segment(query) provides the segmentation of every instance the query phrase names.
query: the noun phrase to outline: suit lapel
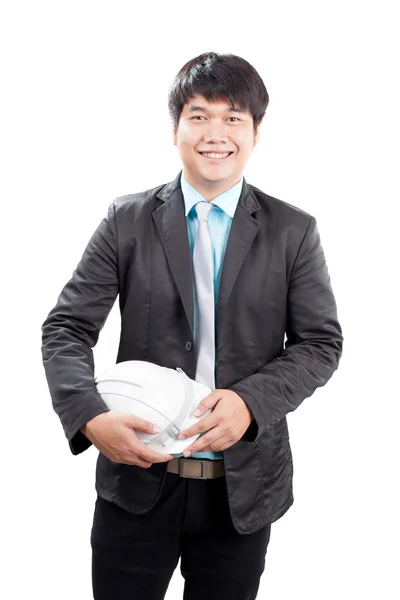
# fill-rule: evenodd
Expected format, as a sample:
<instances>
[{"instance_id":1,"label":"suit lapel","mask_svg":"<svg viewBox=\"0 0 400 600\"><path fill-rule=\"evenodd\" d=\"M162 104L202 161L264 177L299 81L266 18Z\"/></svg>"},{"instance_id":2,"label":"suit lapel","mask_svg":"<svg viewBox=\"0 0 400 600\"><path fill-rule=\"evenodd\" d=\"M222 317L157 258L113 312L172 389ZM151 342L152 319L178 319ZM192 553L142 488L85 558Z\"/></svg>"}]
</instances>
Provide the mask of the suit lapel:
<instances>
[{"instance_id":1,"label":"suit lapel","mask_svg":"<svg viewBox=\"0 0 400 600\"><path fill-rule=\"evenodd\" d=\"M225 309L227 302L240 270L256 235L259 229L259 224L251 215L261 208L257 199L249 187L244 177L241 194L232 222L228 238L222 269L219 293L217 314L218 322L217 324L218 338L220 333L223 313ZM244 294L252 291L244 290Z\"/></svg>"},{"instance_id":2,"label":"suit lapel","mask_svg":"<svg viewBox=\"0 0 400 600\"><path fill-rule=\"evenodd\" d=\"M183 304L193 337L194 337L194 281L185 213L183 196L180 185L181 171L174 181L170 182L155 196L164 202L152 214L162 244L174 279Z\"/></svg>"}]
</instances>

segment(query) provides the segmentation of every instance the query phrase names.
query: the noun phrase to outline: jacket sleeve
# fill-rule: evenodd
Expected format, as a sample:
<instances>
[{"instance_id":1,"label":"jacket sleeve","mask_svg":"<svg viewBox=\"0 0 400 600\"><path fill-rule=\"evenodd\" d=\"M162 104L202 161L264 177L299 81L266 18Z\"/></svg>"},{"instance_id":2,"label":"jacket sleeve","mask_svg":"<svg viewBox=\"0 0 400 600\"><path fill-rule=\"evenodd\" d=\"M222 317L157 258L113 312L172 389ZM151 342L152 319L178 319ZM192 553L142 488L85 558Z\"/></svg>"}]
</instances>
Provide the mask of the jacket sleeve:
<instances>
[{"instance_id":1,"label":"jacket sleeve","mask_svg":"<svg viewBox=\"0 0 400 600\"><path fill-rule=\"evenodd\" d=\"M114 202L109 206L107 215L102 221L90 239L78 264L70 279L63 288L55 306L48 315L42 326L42 351L43 363L53 406L60 419L72 453L78 454L86 449L92 444L80 430L87 421L108 409L97 390L94 379L94 362L92 349L97 343L99 334L116 299L119 290L117 248L117 235Z\"/></svg>"},{"instance_id":2,"label":"jacket sleeve","mask_svg":"<svg viewBox=\"0 0 400 600\"><path fill-rule=\"evenodd\" d=\"M280 355L262 367L255 373L233 385L229 388L241 396L248 406L253 416L253 420L242 439L251 442L257 440L264 430L296 409L304 399L312 395L317 388L326 384L338 366L342 352L343 340L341 327L338 321L336 304L315 217L311 217L295 260L290 275L287 296L287 319L285 348Z\"/></svg>"}]
</instances>

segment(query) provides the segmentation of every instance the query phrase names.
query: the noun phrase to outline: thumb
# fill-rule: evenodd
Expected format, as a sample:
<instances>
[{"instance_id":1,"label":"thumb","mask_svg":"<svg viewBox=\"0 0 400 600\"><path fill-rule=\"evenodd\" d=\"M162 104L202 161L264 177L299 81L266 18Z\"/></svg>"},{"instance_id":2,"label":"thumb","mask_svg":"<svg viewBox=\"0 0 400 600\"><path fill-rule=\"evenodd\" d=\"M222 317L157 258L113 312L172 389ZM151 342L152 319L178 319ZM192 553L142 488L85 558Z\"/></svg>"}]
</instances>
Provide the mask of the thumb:
<instances>
[{"instance_id":1,"label":"thumb","mask_svg":"<svg viewBox=\"0 0 400 600\"><path fill-rule=\"evenodd\" d=\"M197 417L200 416L209 409L212 409L218 402L221 397L220 390L215 390L203 399L201 401L196 409L193 413L193 416Z\"/></svg>"}]
</instances>

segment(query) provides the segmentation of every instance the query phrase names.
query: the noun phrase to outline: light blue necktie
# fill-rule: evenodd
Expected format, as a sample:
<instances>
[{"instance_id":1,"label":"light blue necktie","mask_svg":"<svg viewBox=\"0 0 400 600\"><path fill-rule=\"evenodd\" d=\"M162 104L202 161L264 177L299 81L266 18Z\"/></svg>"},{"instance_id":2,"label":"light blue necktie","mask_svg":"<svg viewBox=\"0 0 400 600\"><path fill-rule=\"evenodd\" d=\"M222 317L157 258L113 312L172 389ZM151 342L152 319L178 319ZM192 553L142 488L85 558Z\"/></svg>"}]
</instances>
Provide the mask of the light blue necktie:
<instances>
[{"instance_id":1,"label":"light blue necktie","mask_svg":"<svg viewBox=\"0 0 400 600\"><path fill-rule=\"evenodd\" d=\"M196 356L196 373L195 380L208 386L211 390L215 390L215 347L214 330L215 308L212 246L208 222L209 212L213 207L212 203L200 201L195 207L198 217L198 228L193 253L193 261L194 275L197 304Z\"/></svg>"}]
</instances>

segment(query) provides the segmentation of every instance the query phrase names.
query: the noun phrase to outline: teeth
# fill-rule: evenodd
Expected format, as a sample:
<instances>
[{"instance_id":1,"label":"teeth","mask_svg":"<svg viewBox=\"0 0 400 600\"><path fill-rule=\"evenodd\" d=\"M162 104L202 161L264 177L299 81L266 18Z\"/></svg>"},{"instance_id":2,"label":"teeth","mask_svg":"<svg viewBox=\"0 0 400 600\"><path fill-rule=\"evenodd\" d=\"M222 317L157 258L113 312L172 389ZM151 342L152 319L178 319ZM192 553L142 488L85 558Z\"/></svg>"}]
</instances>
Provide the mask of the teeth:
<instances>
[{"instance_id":1,"label":"teeth","mask_svg":"<svg viewBox=\"0 0 400 600\"><path fill-rule=\"evenodd\" d=\"M223 158L227 157L230 153L228 152L223 154L211 153L202 153L203 156L210 158Z\"/></svg>"}]
</instances>

